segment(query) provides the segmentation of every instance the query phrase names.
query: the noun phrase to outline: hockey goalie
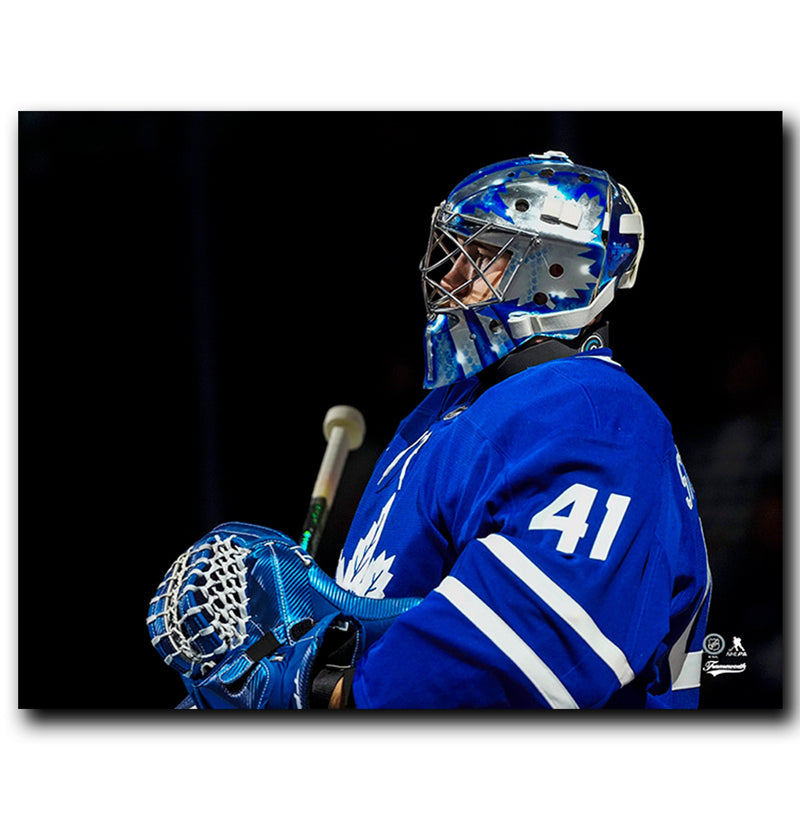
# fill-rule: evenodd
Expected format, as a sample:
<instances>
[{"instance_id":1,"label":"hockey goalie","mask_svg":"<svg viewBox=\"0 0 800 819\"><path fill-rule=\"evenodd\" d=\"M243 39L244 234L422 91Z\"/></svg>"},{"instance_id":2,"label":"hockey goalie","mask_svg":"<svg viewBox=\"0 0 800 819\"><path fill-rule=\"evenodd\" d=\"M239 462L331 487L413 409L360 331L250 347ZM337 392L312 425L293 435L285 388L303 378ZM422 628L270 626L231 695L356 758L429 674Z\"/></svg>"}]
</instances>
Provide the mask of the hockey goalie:
<instances>
[{"instance_id":1,"label":"hockey goalie","mask_svg":"<svg viewBox=\"0 0 800 819\"><path fill-rule=\"evenodd\" d=\"M434 211L421 271L428 319L424 335L426 398L402 423L374 468L341 551L335 577L324 575L314 558L311 539L325 515L319 502L298 542L272 529L241 523L222 524L177 558L151 602L147 623L153 645L188 688L184 707L266 709L346 708L367 709L692 709L698 706L702 648L712 584L695 494L664 414L613 357L605 311L618 292L634 285L644 244L643 218L631 194L603 171L575 164L564 153L550 152L495 163L466 177Z\"/></svg>"}]
</instances>

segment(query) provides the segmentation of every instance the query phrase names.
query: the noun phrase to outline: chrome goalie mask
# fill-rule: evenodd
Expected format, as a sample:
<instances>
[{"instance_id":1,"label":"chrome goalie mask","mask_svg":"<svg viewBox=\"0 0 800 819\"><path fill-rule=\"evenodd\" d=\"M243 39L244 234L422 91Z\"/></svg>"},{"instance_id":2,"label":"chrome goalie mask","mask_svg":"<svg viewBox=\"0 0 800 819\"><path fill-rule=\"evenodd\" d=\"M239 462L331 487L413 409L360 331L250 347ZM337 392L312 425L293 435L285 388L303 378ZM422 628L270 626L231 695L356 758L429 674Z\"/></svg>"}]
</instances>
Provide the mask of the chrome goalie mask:
<instances>
[{"instance_id":1,"label":"chrome goalie mask","mask_svg":"<svg viewBox=\"0 0 800 819\"><path fill-rule=\"evenodd\" d=\"M573 340L611 302L617 289L634 285L644 243L643 220L629 191L612 180L606 172L574 164L564 153L552 151L493 164L470 175L434 210L427 251L420 265L428 317L425 335L426 357L425 388L431 389L466 379L497 361L535 335Z\"/></svg>"}]
</instances>

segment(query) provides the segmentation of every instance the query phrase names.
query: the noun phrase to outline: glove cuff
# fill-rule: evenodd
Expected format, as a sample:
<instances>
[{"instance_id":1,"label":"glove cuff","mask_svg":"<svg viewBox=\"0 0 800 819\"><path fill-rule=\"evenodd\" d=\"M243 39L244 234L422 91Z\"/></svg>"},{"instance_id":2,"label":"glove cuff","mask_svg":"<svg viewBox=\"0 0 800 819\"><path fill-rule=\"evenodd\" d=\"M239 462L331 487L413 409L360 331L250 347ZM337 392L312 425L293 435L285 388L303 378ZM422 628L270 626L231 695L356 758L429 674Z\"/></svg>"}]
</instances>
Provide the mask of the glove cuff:
<instances>
[{"instance_id":1,"label":"glove cuff","mask_svg":"<svg viewBox=\"0 0 800 819\"><path fill-rule=\"evenodd\" d=\"M309 708L328 708L332 694L339 681L344 680L341 694L340 708L345 709L356 708L352 696L352 686L355 669L352 665L345 668L330 665L322 668L315 677L312 683L309 700Z\"/></svg>"},{"instance_id":2,"label":"glove cuff","mask_svg":"<svg viewBox=\"0 0 800 819\"><path fill-rule=\"evenodd\" d=\"M331 696L338 682L343 679L342 697L339 708L354 707L350 705L354 665L362 651L362 625L353 618L337 615L331 625L327 628L311 674L308 705L311 708L329 708Z\"/></svg>"}]
</instances>

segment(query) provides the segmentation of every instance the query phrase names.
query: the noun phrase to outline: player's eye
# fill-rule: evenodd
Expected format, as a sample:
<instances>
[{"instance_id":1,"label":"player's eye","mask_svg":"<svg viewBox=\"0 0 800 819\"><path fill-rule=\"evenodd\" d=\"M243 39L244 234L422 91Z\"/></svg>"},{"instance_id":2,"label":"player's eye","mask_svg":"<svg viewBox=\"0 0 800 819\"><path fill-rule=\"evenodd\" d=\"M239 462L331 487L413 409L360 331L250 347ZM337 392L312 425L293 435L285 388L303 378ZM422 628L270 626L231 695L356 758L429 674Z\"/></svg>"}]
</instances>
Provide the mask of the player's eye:
<instances>
[{"instance_id":1,"label":"player's eye","mask_svg":"<svg viewBox=\"0 0 800 819\"><path fill-rule=\"evenodd\" d=\"M486 270L494 260L496 256L496 250L488 248L478 247L472 257L481 271Z\"/></svg>"},{"instance_id":2,"label":"player's eye","mask_svg":"<svg viewBox=\"0 0 800 819\"><path fill-rule=\"evenodd\" d=\"M486 255L486 250L478 244L471 243L467 245L466 244L465 249L469 256L476 260L480 257Z\"/></svg>"}]
</instances>

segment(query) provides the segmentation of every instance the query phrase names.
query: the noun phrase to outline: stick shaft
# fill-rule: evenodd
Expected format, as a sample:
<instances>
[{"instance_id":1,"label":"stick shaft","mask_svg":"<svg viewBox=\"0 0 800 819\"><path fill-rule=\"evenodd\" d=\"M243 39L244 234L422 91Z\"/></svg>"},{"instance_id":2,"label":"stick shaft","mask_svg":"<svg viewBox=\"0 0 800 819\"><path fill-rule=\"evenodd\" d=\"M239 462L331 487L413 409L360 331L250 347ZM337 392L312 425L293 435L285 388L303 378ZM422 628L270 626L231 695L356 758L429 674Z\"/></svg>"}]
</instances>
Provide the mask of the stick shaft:
<instances>
[{"instance_id":1,"label":"stick shaft","mask_svg":"<svg viewBox=\"0 0 800 819\"><path fill-rule=\"evenodd\" d=\"M328 513L334 499L349 450L346 432L343 427L334 427L331 432L314 487L310 504L299 543L312 557L316 555L322 532L327 521Z\"/></svg>"},{"instance_id":2,"label":"stick shaft","mask_svg":"<svg viewBox=\"0 0 800 819\"><path fill-rule=\"evenodd\" d=\"M312 493L312 497L325 497L329 505L332 505L349 450L346 431L343 427L337 426L332 429Z\"/></svg>"},{"instance_id":3,"label":"stick shaft","mask_svg":"<svg viewBox=\"0 0 800 819\"><path fill-rule=\"evenodd\" d=\"M325 498L321 498L313 497L311 501L303 527L302 533L299 539L299 545L314 558L316 556L322 531L327 521L328 509L328 505Z\"/></svg>"}]
</instances>

